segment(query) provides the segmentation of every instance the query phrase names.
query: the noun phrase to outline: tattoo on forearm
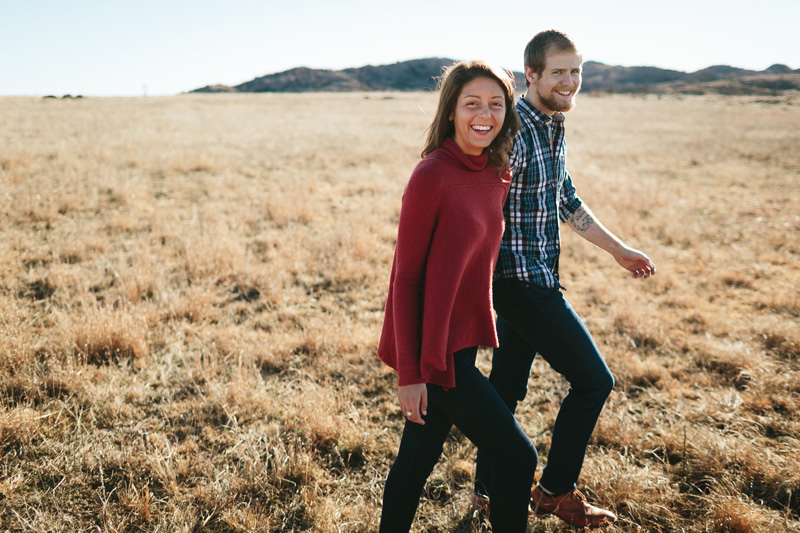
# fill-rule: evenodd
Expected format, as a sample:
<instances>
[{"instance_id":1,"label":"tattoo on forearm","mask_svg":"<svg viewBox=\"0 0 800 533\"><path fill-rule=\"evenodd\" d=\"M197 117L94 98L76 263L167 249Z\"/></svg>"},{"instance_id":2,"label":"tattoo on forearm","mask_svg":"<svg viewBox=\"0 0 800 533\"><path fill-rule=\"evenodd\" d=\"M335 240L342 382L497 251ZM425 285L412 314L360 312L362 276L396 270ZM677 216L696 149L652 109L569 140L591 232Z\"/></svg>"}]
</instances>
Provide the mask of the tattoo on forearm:
<instances>
[{"instance_id":1,"label":"tattoo on forearm","mask_svg":"<svg viewBox=\"0 0 800 533\"><path fill-rule=\"evenodd\" d=\"M590 213L589 213L581 207L577 210L569 220L569 222L576 231L583 233L585 233L593 223L593 219Z\"/></svg>"}]
</instances>

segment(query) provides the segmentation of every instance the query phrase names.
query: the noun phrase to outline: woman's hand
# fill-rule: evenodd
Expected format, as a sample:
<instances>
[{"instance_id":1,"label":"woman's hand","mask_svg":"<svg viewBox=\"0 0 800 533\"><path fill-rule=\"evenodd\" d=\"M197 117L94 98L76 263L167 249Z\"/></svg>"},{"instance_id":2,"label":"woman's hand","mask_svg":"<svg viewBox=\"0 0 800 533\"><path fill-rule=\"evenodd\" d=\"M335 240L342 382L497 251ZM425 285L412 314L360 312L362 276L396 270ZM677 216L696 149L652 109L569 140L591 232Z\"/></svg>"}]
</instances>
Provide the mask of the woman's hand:
<instances>
[{"instance_id":1,"label":"woman's hand","mask_svg":"<svg viewBox=\"0 0 800 533\"><path fill-rule=\"evenodd\" d=\"M425 423L422 416L427 415L427 389L426 384L422 383L399 387L398 395L400 407L404 415L409 421L424 425Z\"/></svg>"}]
</instances>

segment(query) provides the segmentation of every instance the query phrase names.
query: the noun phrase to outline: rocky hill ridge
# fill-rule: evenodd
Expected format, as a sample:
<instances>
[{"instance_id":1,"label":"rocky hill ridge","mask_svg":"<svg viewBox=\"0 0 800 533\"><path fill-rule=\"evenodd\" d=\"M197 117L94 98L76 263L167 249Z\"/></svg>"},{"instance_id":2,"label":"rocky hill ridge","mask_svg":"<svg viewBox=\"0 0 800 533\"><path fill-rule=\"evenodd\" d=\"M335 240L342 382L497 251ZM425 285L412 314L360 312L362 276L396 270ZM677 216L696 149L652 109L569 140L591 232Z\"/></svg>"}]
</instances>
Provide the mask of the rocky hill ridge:
<instances>
[{"instance_id":1,"label":"rocky hill ridge","mask_svg":"<svg viewBox=\"0 0 800 533\"><path fill-rule=\"evenodd\" d=\"M775 94L800 89L800 69L794 70L785 65L775 64L762 71L754 71L723 65L712 66L692 73L646 66L627 67L608 65L594 61L586 61L584 65L583 92L619 92L757 94ZM189 92L196 93L243 92L332 92L355 91L426 90L435 88L437 76L441 75L443 68L456 61L448 58L424 58L383 65L333 70L300 67L277 73L265 75L235 86L210 85ZM519 91L524 87L524 75L514 71Z\"/></svg>"}]
</instances>

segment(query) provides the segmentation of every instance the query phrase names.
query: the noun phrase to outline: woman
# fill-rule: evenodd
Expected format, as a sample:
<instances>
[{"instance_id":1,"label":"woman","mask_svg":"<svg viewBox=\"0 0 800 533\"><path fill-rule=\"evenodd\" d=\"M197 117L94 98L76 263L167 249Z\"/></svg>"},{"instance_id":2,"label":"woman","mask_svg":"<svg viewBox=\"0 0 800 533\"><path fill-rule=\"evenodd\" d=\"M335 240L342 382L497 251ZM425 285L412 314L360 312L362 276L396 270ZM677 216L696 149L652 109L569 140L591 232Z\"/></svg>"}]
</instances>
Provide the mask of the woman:
<instances>
[{"instance_id":1,"label":"woman","mask_svg":"<svg viewBox=\"0 0 800 533\"><path fill-rule=\"evenodd\" d=\"M503 229L502 207L510 184L508 157L519 122L513 106L514 86L508 75L479 61L455 63L443 75L437 111L430 127L421 160L413 172L403 196L395 254L378 353L382 360L397 371L399 379L399 403L406 420L398 455L386 481L380 532L409 531L425 483L440 455L452 424L492 459L496 472L491 498L490 520L496 533L526 531L530 492L537 460L536 450L486 378L474 366L478 346L498 346L490 297L492 275Z\"/></svg>"}]
</instances>

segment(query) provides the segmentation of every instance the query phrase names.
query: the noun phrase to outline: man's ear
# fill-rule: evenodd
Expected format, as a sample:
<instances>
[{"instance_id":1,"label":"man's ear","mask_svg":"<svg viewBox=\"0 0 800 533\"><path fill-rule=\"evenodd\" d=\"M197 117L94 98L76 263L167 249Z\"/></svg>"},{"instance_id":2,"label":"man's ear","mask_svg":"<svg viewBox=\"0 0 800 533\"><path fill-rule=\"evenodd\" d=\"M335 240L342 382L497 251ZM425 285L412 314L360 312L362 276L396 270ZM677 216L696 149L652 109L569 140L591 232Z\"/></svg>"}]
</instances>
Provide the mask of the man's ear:
<instances>
[{"instance_id":1,"label":"man's ear","mask_svg":"<svg viewBox=\"0 0 800 533\"><path fill-rule=\"evenodd\" d=\"M525 66L525 77L529 84L534 85L535 85L536 81L538 77L537 73L530 67L529 66Z\"/></svg>"}]
</instances>

